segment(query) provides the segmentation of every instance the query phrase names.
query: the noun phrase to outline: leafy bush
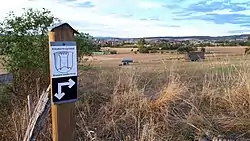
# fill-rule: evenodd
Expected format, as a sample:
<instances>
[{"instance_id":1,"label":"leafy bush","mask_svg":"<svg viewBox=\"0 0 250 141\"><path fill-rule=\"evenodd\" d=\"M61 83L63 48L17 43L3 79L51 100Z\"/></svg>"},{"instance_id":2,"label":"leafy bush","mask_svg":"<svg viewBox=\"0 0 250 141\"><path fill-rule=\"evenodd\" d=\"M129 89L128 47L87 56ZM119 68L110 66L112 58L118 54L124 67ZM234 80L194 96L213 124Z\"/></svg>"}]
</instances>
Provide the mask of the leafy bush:
<instances>
[{"instance_id":1,"label":"leafy bush","mask_svg":"<svg viewBox=\"0 0 250 141\"><path fill-rule=\"evenodd\" d=\"M49 81L49 77L48 52L48 38L47 34L48 30L48 27L52 25L59 20L52 15L51 12L45 9L41 10L27 9L22 15L18 16L11 12L8 15L0 24L0 32L1 36L0 41L2 44L2 51L5 56L4 64L8 71L13 74L14 78L14 91L24 95L26 95L34 90L35 84L37 78L41 80L41 84L48 85Z\"/></svg>"},{"instance_id":2,"label":"leafy bush","mask_svg":"<svg viewBox=\"0 0 250 141\"><path fill-rule=\"evenodd\" d=\"M149 53L149 49L145 47L144 48L140 48L139 51L141 53Z\"/></svg>"},{"instance_id":3,"label":"leafy bush","mask_svg":"<svg viewBox=\"0 0 250 141\"><path fill-rule=\"evenodd\" d=\"M6 56L4 62L4 67L7 68L7 71L13 74L14 78L13 84L14 84L13 91L19 93L24 96L31 93L34 89L37 80L40 80L41 88L46 88L49 83L49 52L48 35L47 37L49 27L60 21L60 20L53 16L51 12L45 9L40 10L31 8L29 9L24 9L24 12L20 16L15 14L14 12L10 12L6 18L0 23L0 35L2 35L0 39L1 46L1 52ZM76 40L78 44L78 56L82 56L83 52L88 52L94 50L98 50L98 47L94 45L92 41L93 37L88 34L81 33L80 35L76 36Z\"/></svg>"},{"instance_id":4,"label":"leafy bush","mask_svg":"<svg viewBox=\"0 0 250 141\"><path fill-rule=\"evenodd\" d=\"M117 54L117 51L116 50L112 50L111 49L110 54Z\"/></svg>"},{"instance_id":5,"label":"leafy bush","mask_svg":"<svg viewBox=\"0 0 250 141\"><path fill-rule=\"evenodd\" d=\"M152 49L151 51L150 49L150 53L157 53L157 50L156 49Z\"/></svg>"},{"instance_id":6,"label":"leafy bush","mask_svg":"<svg viewBox=\"0 0 250 141\"><path fill-rule=\"evenodd\" d=\"M9 90L7 85L0 85L0 108L8 108L6 107L10 106L10 100L11 102L10 98L11 100L11 95L9 95Z\"/></svg>"},{"instance_id":7,"label":"leafy bush","mask_svg":"<svg viewBox=\"0 0 250 141\"><path fill-rule=\"evenodd\" d=\"M205 53L206 51L207 50L203 47L202 46L201 51Z\"/></svg>"},{"instance_id":8,"label":"leafy bush","mask_svg":"<svg viewBox=\"0 0 250 141\"><path fill-rule=\"evenodd\" d=\"M94 42L94 37L90 35L87 33L81 33L77 35L76 34L76 38L78 53L78 60L79 62L83 60L80 59L83 58L83 55L91 56L92 54L92 52L96 52L100 51L100 46L99 46L95 43Z\"/></svg>"},{"instance_id":9,"label":"leafy bush","mask_svg":"<svg viewBox=\"0 0 250 141\"><path fill-rule=\"evenodd\" d=\"M245 48L245 54L249 54L250 52L250 48Z\"/></svg>"},{"instance_id":10,"label":"leafy bush","mask_svg":"<svg viewBox=\"0 0 250 141\"><path fill-rule=\"evenodd\" d=\"M3 52L4 46L1 42L0 44L0 55L3 55ZM0 37L1 38L1 35ZM1 40L2 39L0 39L0 40Z\"/></svg>"},{"instance_id":11,"label":"leafy bush","mask_svg":"<svg viewBox=\"0 0 250 141\"><path fill-rule=\"evenodd\" d=\"M192 51L196 51L197 49L197 47L180 47L176 50L180 53L184 53Z\"/></svg>"},{"instance_id":12,"label":"leafy bush","mask_svg":"<svg viewBox=\"0 0 250 141\"><path fill-rule=\"evenodd\" d=\"M149 53L149 51L150 49L144 45L146 44L145 39L141 39L139 40L138 41L138 52L143 53Z\"/></svg>"}]
</instances>

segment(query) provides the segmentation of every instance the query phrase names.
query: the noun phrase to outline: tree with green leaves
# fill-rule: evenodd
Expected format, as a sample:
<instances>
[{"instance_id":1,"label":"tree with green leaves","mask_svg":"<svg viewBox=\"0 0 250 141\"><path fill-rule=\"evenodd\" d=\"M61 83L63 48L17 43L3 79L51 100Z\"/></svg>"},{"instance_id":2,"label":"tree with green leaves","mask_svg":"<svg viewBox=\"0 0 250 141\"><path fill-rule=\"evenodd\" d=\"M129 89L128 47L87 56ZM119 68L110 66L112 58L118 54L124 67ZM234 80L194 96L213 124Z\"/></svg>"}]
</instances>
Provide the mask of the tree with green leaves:
<instances>
[{"instance_id":1,"label":"tree with green leaves","mask_svg":"<svg viewBox=\"0 0 250 141\"><path fill-rule=\"evenodd\" d=\"M147 47L144 45L146 44L145 39L141 38L140 40L139 38L137 45L138 45L138 49L140 53L149 53L149 51Z\"/></svg>"},{"instance_id":2,"label":"tree with green leaves","mask_svg":"<svg viewBox=\"0 0 250 141\"><path fill-rule=\"evenodd\" d=\"M139 48L143 48L145 45L146 44L145 39L142 38L138 40L138 46Z\"/></svg>"},{"instance_id":3,"label":"tree with green leaves","mask_svg":"<svg viewBox=\"0 0 250 141\"><path fill-rule=\"evenodd\" d=\"M35 69L39 68L42 71L48 71L47 67L49 62L45 59L48 59L48 44L48 36L47 38L48 27L52 25L57 19L52 15L50 11L44 9L40 11L32 9L27 9L21 16L17 16L14 12L10 12L8 15L0 25L0 34L3 36L0 38L0 42L4 45L2 49L5 56L6 56L5 65L7 67L8 71L13 73L22 69L28 70L29 69Z\"/></svg>"},{"instance_id":4,"label":"tree with green leaves","mask_svg":"<svg viewBox=\"0 0 250 141\"><path fill-rule=\"evenodd\" d=\"M196 47L184 46L182 46L178 48L177 51L177 52L182 53L188 53L193 51L197 51L198 48Z\"/></svg>"},{"instance_id":5,"label":"tree with green leaves","mask_svg":"<svg viewBox=\"0 0 250 141\"><path fill-rule=\"evenodd\" d=\"M81 61L81 59L83 56L84 55L91 55L92 53L93 52L98 51L100 50L100 46L97 45L94 41L94 37L90 35L87 33L79 33L81 34L77 34L76 37L77 46L78 52L78 61Z\"/></svg>"},{"instance_id":6,"label":"tree with green leaves","mask_svg":"<svg viewBox=\"0 0 250 141\"><path fill-rule=\"evenodd\" d=\"M3 51L4 47L3 43L0 42L0 50L0 55L3 55ZM0 41L1 41L2 36L0 34ZM0 63L0 65L1 65L1 64Z\"/></svg>"},{"instance_id":7,"label":"tree with green leaves","mask_svg":"<svg viewBox=\"0 0 250 141\"><path fill-rule=\"evenodd\" d=\"M204 52L205 54L206 50L204 47L203 47L201 47L201 52Z\"/></svg>"},{"instance_id":8,"label":"tree with green leaves","mask_svg":"<svg viewBox=\"0 0 250 141\"><path fill-rule=\"evenodd\" d=\"M10 12L4 20L0 24L0 36L1 34L0 42L2 45L2 52L5 57L4 66L8 72L12 73L14 77L14 91L19 93L28 94L29 90L34 89L34 85L37 78L41 80L41 84L48 85L49 71L48 58L48 37L47 35L48 31L48 27L59 21L58 19L53 16L51 12L46 9L39 10L35 9L23 9L24 11L20 16L15 14L14 12Z\"/></svg>"},{"instance_id":9,"label":"tree with green leaves","mask_svg":"<svg viewBox=\"0 0 250 141\"><path fill-rule=\"evenodd\" d=\"M1 52L5 57L4 64L3 64L9 73L13 74L14 78L13 85L13 92L20 93L26 95L32 93L31 90L34 90L37 79L41 80L40 81L41 87L47 87L49 83L49 55L48 48L49 50L48 36L48 32L49 28L56 23L60 22L60 20L53 16L53 14L48 10L43 8L42 10L34 9L23 9L23 13L21 15L17 15L13 12L9 12L7 16L0 24L0 47ZM78 54L80 55L84 53L92 51L96 49L96 47L93 43L93 37L88 34L82 33L76 36L76 40L79 46L78 49Z\"/></svg>"},{"instance_id":10,"label":"tree with green leaves","mask_svg":"<svg viewBox=\"0 0 250 141\"><path fill-rule=\"evenodd\" d=\"M250 36L248 36L247 40L250 41Z\"/></svg>"}]
</instances>

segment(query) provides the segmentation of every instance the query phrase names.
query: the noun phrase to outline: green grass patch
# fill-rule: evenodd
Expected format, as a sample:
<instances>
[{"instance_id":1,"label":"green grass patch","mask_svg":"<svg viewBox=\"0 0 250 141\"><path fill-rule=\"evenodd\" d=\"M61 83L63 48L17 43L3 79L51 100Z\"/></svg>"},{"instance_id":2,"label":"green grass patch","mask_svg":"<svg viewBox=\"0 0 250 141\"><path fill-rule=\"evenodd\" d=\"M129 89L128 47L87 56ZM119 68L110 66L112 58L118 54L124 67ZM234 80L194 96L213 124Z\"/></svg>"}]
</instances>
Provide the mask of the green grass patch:
<instances>
[{"instance_id":1,"label":"green grass patch","mask_svg":"<svg viewBox=\"0 0 250 141\"><path fill-rule=\"evenodd\" d=\"M8 106L10 104L11 96L7 85L0 85L0 107Z\"/></svg>"},{"instance_id":2,"label":"green grass patch","mask_svg":"<svg viewBox=\"0 0 250 141\"><path fill-rule=\"evenodd\" d=\"M235 73L240 69L242 69L240 67L232 66L218 66L220 67L211 68L210 72L211 71L213 73L217 72L218 73Z\"/></svg>"},{"instance_id":3,"label":"green grass patch","mask_svg":"<svg viewBox=\"0 0 250 141\"><path fill-rule=\"evenodd\" d=\"M98 67L95 66L89 65L78 65L78 69L82 71L85 71L94 70Z\"/></svg>"}]
</instances>

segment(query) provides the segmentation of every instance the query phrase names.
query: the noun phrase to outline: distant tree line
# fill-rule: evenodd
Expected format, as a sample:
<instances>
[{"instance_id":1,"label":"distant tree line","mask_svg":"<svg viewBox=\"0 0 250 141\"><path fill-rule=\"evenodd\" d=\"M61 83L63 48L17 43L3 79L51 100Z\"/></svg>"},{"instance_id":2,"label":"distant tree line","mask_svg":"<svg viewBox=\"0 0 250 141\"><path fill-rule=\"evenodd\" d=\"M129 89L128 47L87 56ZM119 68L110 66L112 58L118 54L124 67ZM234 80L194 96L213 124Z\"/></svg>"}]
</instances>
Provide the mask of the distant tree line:
<instances>
[{"instance_id":1,"label":"distant tree line","mask_svg":"<svg viewBox=\"0 0 250 141\"><path fill-rule=\"evenodd\" d=\"M137 44L136 46L135 43L122 41L108 41L98 44L100 47L118 47L122 48L125 47L123 48L129 47L133 47L137 48Z\"/></svg>"},{"instance_id":2,"label":"distant tree line","mask_svg":"<svg viewBox=\"0 0 250 141\"><path fill-rule=\"evenodd\" d=\"M250 46L250 42L248 41L216 41L214 42L218 45L217 46L219 45L220 46Z\"/></svg>"},{"instance_id":3,"label":"distant tree line","mask_svg":"<svg viewBox=\"0 0 250 141\"><path fill-rule=\"evenodd\" d=\"M158 50L175 50L175 51L183 53L183 52L196 51L198 47L203 47L201 48L207 47L226 46L250 46L250 42L249 40L243 41L212 41L214 42L210 41L192 42L188 40L186 41L177 41L173 42L166 40L160 40L156 42L153 43L147 42L143 39L140 39L137 44L138 48L139 48L139 52L144 53L155 52Z\"/></svg>"},{"instance_id":4,"label":"distant tree line","mask_svg":"<svg viewBox=\"0 0 250 141\"><path fill-rule=\"evenodd\" d=\"M4 47L3 43L0 42L0 55L1 55L5 54L3 52ZM2 37L0 35L0 41Z\"/></svg>"},{"instance_id":5,"label":"distant tree line","mask_svg":"<svg viewBox=\"0 0 250 141\"><path fill-rule=\"evenodd\" d=\"M180 42L175 43L167 41L168 40L163 40L162 42L158 42L151 44L145 43L147 42L143 39L140 39L137 44L138 46L138 51L141 53L155 53L159 51L168 50L175 50L181 53L193 51L196 51L198 48L188 41Z\"/></svg>"},{"instance_id":6,"label":"distant tree line","mask_svg":"<svg viewBox=\"0 0 250 141\"><path fill-rule=\"evenodd\" d=\"M200 41L196 42L187 40L185 41L171 41L163 39L161 39L157 41L151 42L150 40L149 42L145 41L146 40L142 38L137 41L137 43L128 43L124 41L120 42L116 41L108 41L99 45L102 47L124 47L130 47L135 48L143 45L141 45L142 39L143 41L145 46L147 46L147 49L150 50L159 50L161 47L161 50L177 50L178 48L195 47L207 47L226 46L250 46L250 37L248 40L242 41L236 40L230 41L226 40L208 41ZM145 52L145 49L144 50Z\"/></svg>"}]
</instances>

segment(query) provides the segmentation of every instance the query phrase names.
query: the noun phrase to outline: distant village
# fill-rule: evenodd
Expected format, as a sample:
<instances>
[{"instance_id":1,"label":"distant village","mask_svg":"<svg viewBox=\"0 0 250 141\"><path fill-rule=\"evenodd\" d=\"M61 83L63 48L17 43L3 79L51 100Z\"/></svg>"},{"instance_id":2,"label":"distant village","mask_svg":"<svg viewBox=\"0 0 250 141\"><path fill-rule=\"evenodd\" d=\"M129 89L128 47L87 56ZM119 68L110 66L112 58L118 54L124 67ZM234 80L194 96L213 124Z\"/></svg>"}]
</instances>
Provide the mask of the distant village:
<instances>
[{"instance_id":1,"label":"distant village","mask_svg":"<svg viewBox=\"0 0 250 141\"><path fill-rule=\"evenodd\" d=\"M138 38L110 38L112 37L95 38L95 43L102 47L137 47L137 44L140 39L144 39L147 46L158 46L165 43L172 45L189 45L202 47L211 46L248 46L249 36L250 35L233 35L231 36L214 37L206 36L202 36L182 37L158 37Z\"/></svg>"}]
</instances>

